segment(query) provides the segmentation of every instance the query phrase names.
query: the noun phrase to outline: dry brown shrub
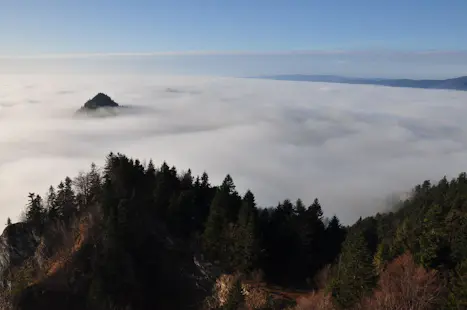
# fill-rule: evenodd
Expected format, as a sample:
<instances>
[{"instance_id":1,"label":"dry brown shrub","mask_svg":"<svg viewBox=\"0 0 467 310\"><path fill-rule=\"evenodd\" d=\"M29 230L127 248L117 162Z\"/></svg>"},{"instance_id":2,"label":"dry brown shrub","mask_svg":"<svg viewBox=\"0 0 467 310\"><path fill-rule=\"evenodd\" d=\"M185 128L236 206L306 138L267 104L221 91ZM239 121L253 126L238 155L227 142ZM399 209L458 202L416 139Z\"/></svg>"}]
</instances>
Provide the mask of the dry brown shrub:
<instances>
[{"instance_id":1,"label":"dry brown shrub","mask_svg":"<svg viewBox=\"0 0 467 310\"><path fill-rule=\"evenodd\" d=\"M335 310L335 309L332 303L331 296L325 293L324 291L320 290L303 297L299 297L297 300L297 305L295 309L298 310Z\"/></svg>"},{"instance_id":2,"label":"dry brown shrub","mask_svg":"<svg viewBox=\"0 0 467 310\"><path fill-rule=\"evenodd\" d=\"M89 237L90 231L95 223L96 219L95 215L91 212L87 212L79 217L75 217L71 222L69 228L59 221L49 228L48 236L52 236L52 243L47 246L42 241L36 252L36 259L44 261L40 266L40 273L42 276L36 280L39 281L47 277L49 284L64 286L68 285L69 275L73 255L78 251Z\"/></svg>"},{"instance_id":3,"label":"dry brown shrub","mask_svg":"<svg viewBox=\"0 0 467 310\"><path fill-rule=\"evenodd\" d=\"M232 275L226 274L222 274L216 281L213 294L207 301L207 309L215 309L223 307L227 302L236 283L240 280L241 290L244 300L244 305L241 307L247 309L263 309L267 307L270 295L261 283L243 281L242 277L238 274Z\"/></svg>"},{"instance_id":4,"label":"dry brown shrub","mask_svg":"<svg viewBox=\"0 0 467 310\"><path fill-rule=\"evenodd\" d=\"M238 278L237 276L225 274L218 277L214 286L213 294L207 301L207 305L208 309L216 309L225 305L229 297L231 291L234 285Z\"/></svg>"},{"instance_id":5,"label":"dry brown shrub","mask_svg":"<svg viewBox=\"0 0 467 310\"><path fill-rule=\"evenodd\" d=\"M315 286L318 290L324 289L326 285L329 281L331 276L331 265L327 264L329 265L326 265L320 270L318 272L315 276L313 280L313 282Z\"/></svg>"},{"instance_id":6,"label":"dry brown shrub","mask_svg":"<svg viewBox=\"0 0 467 310\"><path fill-rule=\"evenodd\" d=\"M58 270L63 269L65 265L69 262L72 256L76 251L79 247L82 241L85 236L81 236L82 233L80 229L82 220L78 219L74 219L71 224L71 228L67 228L62 225L56 225L54 233L59 234L62 238L60 246L56 250L54 254L48 260L46 264L46 274L49 275L55 274Z\"/></svg>"},{"instance_id":7,"label":"dry brown shrub","mask_svg":"<svg viewBox=\"0 0 467 310\"><path fill-rule=\"evenodd\" d=\"M12 309L12 305L11 298L7 292L0 292L0 309L4 310L8 310Z\"/></svg>"},{"instance_id":8,"label":"dry brown shrub","mask_svg":"<svg viewBox=\"0 0 467 310\"><path fill-rule=\"evenodd\" d=\"M242 293L245 299L245 303L248 309L263 309L267 306L269 298L269 294L263 289L260 287L256 287L252 285L244 283L242 283Z\"/></svg>"},{"instance_id":9,"label":"dry brown shrub","mask_svg":"<svg viewBox=\"0 0 467 310\"><path fill-rule=\"evenodd\" d=\"M437 273L435 270L428 271L421 267L416 265L411 254L406 253L392 261L380 275L379 285L378 288L370 298L363 300L360 308L365 309L392 310L416 310L437 309L437 302L441 292L442 287L438 278Z\"/></svg>"}]
</instances>

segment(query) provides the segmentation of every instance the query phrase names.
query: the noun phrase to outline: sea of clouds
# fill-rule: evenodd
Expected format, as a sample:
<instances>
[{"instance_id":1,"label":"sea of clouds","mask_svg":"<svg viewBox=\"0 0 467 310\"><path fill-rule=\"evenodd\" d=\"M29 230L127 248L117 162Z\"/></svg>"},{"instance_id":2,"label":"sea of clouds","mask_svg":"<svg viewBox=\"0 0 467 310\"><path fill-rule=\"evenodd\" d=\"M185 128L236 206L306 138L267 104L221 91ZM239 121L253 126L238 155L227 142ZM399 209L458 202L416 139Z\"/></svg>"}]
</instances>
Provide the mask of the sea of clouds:
<instances>
[{"instance_id":1,"label":"sea of clouds","mask_svg":"<svg viewBox=\"0 0 467 310\"><path fill-rule=\"evenodd\" d=\"M467 92L397 88L357 85L347 85L232 78L151 76L147 75L123 76L37 75L0 75L0 219L16 218L24 208L29 191L44 194L50 184L55 185L66 176L75 176L81 170L87 170L92 161L101 166L110 150L148 161L151 157L157 165L165 161L181 170L191 168L195 175L207 171L213 183L217 184L230 172L241 194L250 187L261 206L274 206L280 200L301 198L307 203L318 197L327 216L338 215L347 225L360 217L386 210L388 196L406 192L425 179L437 180L446 174L450 178L467 169ZM135 107L115 118L77 118L73 113L98 92L108 93L117 103Z\"/></svg>"}]
</instances>

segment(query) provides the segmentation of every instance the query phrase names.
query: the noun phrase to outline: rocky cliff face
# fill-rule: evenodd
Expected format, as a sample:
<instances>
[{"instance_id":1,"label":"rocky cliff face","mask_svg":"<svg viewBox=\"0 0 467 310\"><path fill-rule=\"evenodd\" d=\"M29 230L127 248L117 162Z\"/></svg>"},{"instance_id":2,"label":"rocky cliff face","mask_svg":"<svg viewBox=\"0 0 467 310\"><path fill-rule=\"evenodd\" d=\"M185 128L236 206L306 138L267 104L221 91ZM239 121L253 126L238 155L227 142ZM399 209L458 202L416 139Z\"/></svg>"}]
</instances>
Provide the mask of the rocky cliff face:
<instances>
[{"instance_id":1,"label":"rocky cliff face","mask_svg":"<svg viewBox=\"0 0 467 310\"><path fill-rule=\"evenodd\" d=\"M17 223L7 226L0 237L0 289L9 284L5 282L4 274L11 268L21 265L23 262L34 254L39 243L40 238L27 223Z\"/></svg>"},{"instance_id":2,"label":"rocky cliff face","mask_svg":"<svg viewBox=\"0 0 467 310\"><path fill-rule=\"evenodd\" d=\"M89 100L84 104L84 108L89 109L96 109L106 107L116 107L120 106L107 95L102 93L98 93L97 95L90 100Z\"/></svg>"},{"instance_id":3,"label":"rocky cliff face","mask_svg":"<svg viewBox=\"0 0 467 310\"><path fill-rule=\"evenodd\" d=\"M103 93L99 93L91 99L86 102L76 113L78 114L82 114L90 116L99 116L104 117L109 116L113 116L117 115L117 109L122 107L114 101L107 95Z\"/></svg>"},{"instance_id":4,"label":"rocky cliff face","mask_svg":"<svg viewBox=\"0 0 467 310\"><path fill-rule=\"evenodd\" d=\"M33 233L28 224L18 223L7 227L0 238L0 273L6 273L10 268L23 265L31 260L35 269L40 270L37 278L10 300L11 306L7 309L22 310L61 309L80 310L87 309L92 310L97 309L88 303L88 296L93 296L93 280L104 262L99 262L103 248L102 232L99 225L92 226L84 235L80 225L73 225L80 234L83 242L79 242L80 238L72 238L75 242L63 241L64 236L75 236L73 228L69 231L62 229L51 229L40 236ZM136 309L199 309L211 292L212 285L218 274L213 266L194 254L187 243L172 237L162 224L154 222L153 226L144 231L141 247L135 247L134 251L128 252L134 264L128 265L139 287L140 298ZM14 288L14 285L10 285L4 276L3 288ZM57 258L52 253L61 253Z\"/></svg>"}]
</instances>

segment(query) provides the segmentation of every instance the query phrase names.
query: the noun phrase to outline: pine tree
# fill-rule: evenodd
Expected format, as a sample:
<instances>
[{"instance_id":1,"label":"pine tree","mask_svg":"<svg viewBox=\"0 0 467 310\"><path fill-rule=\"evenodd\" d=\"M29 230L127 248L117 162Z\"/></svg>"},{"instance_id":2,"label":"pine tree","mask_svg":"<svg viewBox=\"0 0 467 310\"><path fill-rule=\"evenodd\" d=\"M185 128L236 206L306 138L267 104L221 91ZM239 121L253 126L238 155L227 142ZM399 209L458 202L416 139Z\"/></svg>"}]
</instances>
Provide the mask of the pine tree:
<instances>
[{"instance_id":1,"label":"pine tree","mask_svg":"<svg viewBox=\"0 0 467 310\"><path fill-rule=\"evenodd\" d=\"M11 219L8 217L7 220L6 226L7 224L7 226L12 225Z\"/></svg>"},{"instance_id":2,"label":"pine tree","mask_svg":"<svg viewBox=\"0 0 467 310\"><path fill-rule=\"evenodd\" d=\"M467 216L463 214L459 211L451 210L451 212L448 216L455 219L455 222L451 221L447 222L447 227L450 231L450 236L448 237L450 241L450 245L452 249L451 260L456 264L460 263L467 260L467 238L464 236L467 236Z\"/></svg>"},{"instance_id":3,"label":"pine tree","mask_svg":"<svg viewBox=\"0 0 467 310\"><path fill-rule=\"evenodd\" d=\"M155 166L152 159L151 158L146 169L146 173L149 174L154 174L155 176Z\"/></svg>"},{"instance_id":4,"label":"pine tree","mask_svg":"<svg viewBox=\"0 0 467 310\"><path fill-rule=\"evenodd\" d=\"M297 199L295 206L295 212L300 216L306 213L306 208L302 200L301 199Z\"/></svg>"},{"instance_id":5,"label":"pine tree","mask_svg":"<svg viewBox=\"0 0 467 310\"><path fill-rule=\"evenodd\" d=\"M324 245L324 251L326 259L325 258L326 263L333 263L338 256L341 251L341 246L346 234L345 230L340 223L339 219L334 215L329 222L325 230L325 239L326 241Z\"/></svg>"},{"instance_id":6,"label":"pine tree","mask_svg":"<svg viewBox=\"0 0 467 310\"><path fill-rule=\"evenodd\" d=\"M190 169L188 169L188 171L183 174L180 180L180 189L183 190L187 190L192 188L193 186L193 178L192 173Z\"/></svg>"},{"instance_id":7,"label":"pine tree","mask_svg":"<svg viewBox=\"0 0 467 310\"><path fill-rule=\"evenodd\" d=\"M318 198L315 198L313 203L309 208L309 212L310 212L314 215L312 216L322 221L322 218L323 214L321 206L319 202Z\"/></svg>"},{"instance_id":8,"label":"pine tree","mask_svg":"<svg viewBox=\"0 0 467 310\"><path fill-rule=\"evenodd\" d=\"M379 272L384 268L385 264L389 261L390 257L389 247L386 242L382 242L377 246L377 250L375 254L373 259L373 263L377 272Z\"/></svg>"},{"instance_id":9,"label":"pine tree","mask_svg":"<svg viewBox=\"0 0 467 310\"><path fill-rule=\"evenodd\" d=\"M110 218L114 211L114 209L118 203L118 199L114 191L113 182L114 176L113 167L117 166L118 159L111 153L107 156L104 170L102 192L102 204L104 220Z\"/></svg>"},{"instance_id":10,"label":"pine tree","mask_svg":"<svg viewBox=\"0 0 467 310\"><path fill-rule=\"evenodd\" d=\"M47 209L48 218L49 220L54 221L60 218L61 217L60 210L57 204L57 196L55 192L54 186L50 186L49 189L47 196L46 211Z\"/></svg>"},{"instance_id":11,"label":"pine tree","mask_svg":"<svg viewBox=\"0 0 467 310\"><path fill-rule=\"evenodd\" d=\"M204 188L208 188L210 187L209 178L208 174L205 172L203 172L201 179L201 187Z\"/></svg>"},{"instance_id":12,"label":"pine tree","mask_svg":"<svg viewBox=\"0 0 467 310\"><path fill-rule=\"evenodd\" d=\"M176 174L176 170L170 169L166 162L163 163L157 176L157 180L154 192L154 201L156 210L156 214L162 219L166 219L171 197L177 189L176 183L179 182Z\"/></svg>"},{"instance_id":13,"label":"pine tree","mask_svg":"<svg viewBox=\"0 0 467 310\"><path fill-rule=\"evenodd\" d=\"M209 215L206 222L206 226L203 235L203 249L208 259L213 260L220 260L226 256L226 250L227 246L225 235L228 223L225 206L228 202L230 196L224 190L218 189L211 205Z\"/></svg>"},{"instance_id":14,"label":"pine tree","mask_svg":"<svg viewBox=\"0 0 467 310\"><path fill-rule=\"evenodd\" d=\"M211 205L209 215L207 219L205 229L203 235L203 246L206 256L212 260L219 260L224 263L227 263L228 259L229 249L233 245L227 236L233 232L233 228L231 224L232 208L232 195L236 194L235 191L235 186L231 177L227 175L222 184L217 190Z\"/></svg>"},{"instance_id":15,"label":"pine tree","mask_svg":"<svg viewBox=\"0 0 467 310\"><path fill-rule=\"evenodd\" d=\"M94 162L93 164L92 162L90 172L88 173L89 177L90 183L89 197L88 198L89 204L98 203L101 201L102 197L102 179L101 174L98 169Z\"/></svg>"},{"instance_id":16,"label":"pine tree","mask_svg":"<svg viewBox=\"0 0 467 310\"><path fill-rule=\"evenodd\" d=\"M169 212L168 221L169 226L172 232L177 235L185 238L190 236L193 232L195 228L193 221L194 214L194 194L193 190L185 190L178 194L174 194L172 197L168 212Z\"/></svg>"},{"instance_id":17,"label":"pine tree","mask_svg":"<svg viewBox=\"0 0 467 310\"><path fill-rule=\"evenodd\" d=\"M77 208L76 199L74 191L72 187L72 181L69 177L65 177L65 182L60 182L57 188L56 198L56 202L58 213L65 222L65 223L69 223L73 216L77 213Z\"/></svg>"},{"instance_id":18,"label":"pine tree","mask_svg":"<svg viewBox=\"0 0 467 310\"><path fill-rule=\"evenodd\" d=\"M355 232L348 236L343 245L342 253L337 267L338 273L330 288L334 302L338 305L345 308L353 306L364 296L371 292L375 286L377 278L374 269L371 255L364 238L363 233L359 232Z\"/></svg>"},{"instance_id":19,"label":"pine tree","mask_svg":"<svg viewBox=\"0 0 467 310\"><path fill-rule=\"evenodd\" d=\"M237 223L235 226L236 231L234 240L232 240L234 252L231 255L231 259L236 270L245 273L251 271L257 261L259 254L257 231L257 224L256 205L254 196L252 192L248 190L244 196Z\"/></svg>"},{"instance_id":20,"label":"pine tree","mask_svg":"<svg viewBox=\"0 0 467 310\"><path fill-rule=\"evenodd\" d=\"M323 214L321 206L317 198L316 198L311 206L307 209L304 217L305 219L305 224L303 227L304 231L301 240L302 251L306 258L305 269L308 277L313 278L316 273L324 266L326 259L324 248L325 236L325 229L323 221Z\"/></svg>"},{"instance_id":21,"label":"pine tree","mask_svg":"<svg viewBox=\"0 0 467 310\"><path fill-rule=\"evenodd\" d=\"M220 190L224 192L229 194L233 194L235 191L235 186L232 177L228 174L227 174L222 183L220 187Z\"/></svg>"},{"instance_id":22,"label":"pine tree","mask_svg":"<svg viewBox=\"0 0 467 310\"><path fill-rule=\"evenodd\" d=\"M418 255L420 263L427 268L435 268L442 264L447 262L449 253L445 253L448 247L446 239L446 229L441 207L438 205L432 205L428 211L424 219L422 227L422 233L419 239L419 243L420 251Z\"/></svg>"},{"instance_id":23,"label":"pine tree","mask_svg":"<svg viewBox=\"0 0 467 310\"><path fill-rule=\"evenodd\" d=\"M323 250L325 228L322 219L322 211L318 200L316 198L314 203L307 208L303 204L299 198L294 206L294 215L291 223L295 236L295 243L292 250L293 254L291 260L291 269L289 273L296 275L294 282L301 285L306 283L311 284L311 280L319 269L323 266L326 259L325 253Z\"/></svg>"},{"instance_id":24,"label":"pine tree","mask_svg":"<svg viewBox=\"0 0 467 310\"><path fill-rule=\"evenodd\" d=\"M210 212L210 206L213 198L213 194L215 194L215 189L212 188L209 182L208 174L205 171L200 179L197 176L197 181L195 181L194 190L194 208L193 212L194 220L193 218L195 230L200 233L205 229L205 225Z\"/></svg>"},{"instance_id":25,"label":"pine tree","mask_svg":"<svg viewBox=\"0 0 467 310\"><path fill-rule=\"evenodd\" d=\"M42 226L44 222L44 220L45 210L43 206L41 197L38 195L33 194L35 193L29 193L28 197L29 201L26 212L26 220L31 223L32 223L35 228L40 231L42 230Z\"/></svg>"},{"instance_id":26,"label":"pine tree","mask_svg":"<svg viewBox=\"0 0 467 310\"><path fill-rule=\"evenodd\" d=\"M407 219L404 219L401 224L397 226L396 230L391 242L390 247L390 258L394 258L402 254L407 251L411 252L413 248L409 241L409 223Z\"/></svg>"},{"instance_id":27,"label":"pine tree","mask_svg":"<svg viewBox=\"0 0 467 310\"><path fill-rule=\"evenodd\" d=\"M451 277L452 281L451 287L448 300L449 309L467 309L467 260L459 264L452 273Z\"/></svg>"},{"instance_id":28,"label":"pine tree","mask_svg":"<svg viewBox=\"0 0 467 310\"><path fill-rule=\"evenodd\" d=\"M122 199L118 205L109 208L110 213L105 219L103 230L105 241L100 257L94 262L93 270L95 270L90 288L91 302L96 306L103 309L114 309L131 302L131 296L135 293L137 284L136 277L134 270L134 263L133 258L127 250L127 246L132 234L128 230L128 220L127 216L128 206L128 201Z\"/></svg>"},{"instance_id":29,"label":"pine tree","mask_svg":"<svg viewBox=\"0 0 467 310\"><path fill-rule=\"evenodd\" d=\"M242 203L242 199L238 194L233 180L229 174L227 174L219 188L219 190L225 194L225 202L223 207L225 211L227 218L228 223L236 223L238 219L238 214Z\"/></svg>"}]
</instances>

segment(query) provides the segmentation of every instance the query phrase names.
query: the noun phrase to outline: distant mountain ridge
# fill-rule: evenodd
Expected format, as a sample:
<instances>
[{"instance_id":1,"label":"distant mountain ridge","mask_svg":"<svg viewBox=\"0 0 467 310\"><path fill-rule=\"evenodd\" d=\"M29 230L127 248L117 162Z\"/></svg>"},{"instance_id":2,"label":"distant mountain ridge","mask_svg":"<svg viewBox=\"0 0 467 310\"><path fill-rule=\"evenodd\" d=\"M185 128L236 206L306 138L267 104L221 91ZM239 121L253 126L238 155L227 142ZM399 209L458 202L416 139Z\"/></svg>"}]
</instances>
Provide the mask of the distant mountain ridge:
<instances>
[{"instance_id":1,"label":"distant mountain ridge","mask_svg":"<svg viewBox=\"0 0 467 310\"><path fill-rule=\"evenodd\" d=\"M467 91L467 76L440 80L428 79L423 80L407 79L395 79L373 78L365 78L347 77L332 75L310 75L292 74L290 75L278 75L255 77L258 78L279 80L294 81L321 82L351 84L360 84L373 85L397 87L419 88L426 89L439 89L456 90Z\"/></svg>"}]
</instances>

